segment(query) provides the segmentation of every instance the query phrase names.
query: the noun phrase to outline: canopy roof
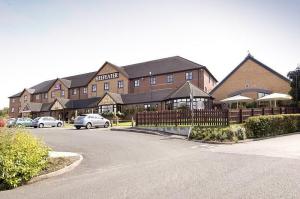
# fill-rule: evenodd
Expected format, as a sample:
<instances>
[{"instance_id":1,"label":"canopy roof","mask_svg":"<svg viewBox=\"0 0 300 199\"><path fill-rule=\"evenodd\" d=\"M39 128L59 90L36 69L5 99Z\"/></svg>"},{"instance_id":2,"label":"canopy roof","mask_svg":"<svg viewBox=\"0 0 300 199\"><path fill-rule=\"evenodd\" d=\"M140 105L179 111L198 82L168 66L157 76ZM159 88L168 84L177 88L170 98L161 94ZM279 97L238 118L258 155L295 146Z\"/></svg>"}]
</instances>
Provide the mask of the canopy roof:
<instances>
[{"instance_id":1,"label":"canopy roof","mask_svg":"<svg viewBox=\"0 0 300 199\"><path fill-rule=\"evenodd\" d=\"M287 94L277 93L272 93L272 94L264 96L264 97L257 99L257 101L264 101L279 100L291 100L292 98L291 96Z\"/></svg>"},{"instance_id":2,"label":"canopy roof","mask_svg":"<svg viewBox=\"0 0 300 199\"><path fill-rule=\"evenodd\" d=\"M237 102L245 102L253 100L251 98L239 95L237 95L232 97L231 97L221 100L221 102L226 102L224 103L228 102L230 103L234 102L232 103Z\"/></svg>"}]
</instances>

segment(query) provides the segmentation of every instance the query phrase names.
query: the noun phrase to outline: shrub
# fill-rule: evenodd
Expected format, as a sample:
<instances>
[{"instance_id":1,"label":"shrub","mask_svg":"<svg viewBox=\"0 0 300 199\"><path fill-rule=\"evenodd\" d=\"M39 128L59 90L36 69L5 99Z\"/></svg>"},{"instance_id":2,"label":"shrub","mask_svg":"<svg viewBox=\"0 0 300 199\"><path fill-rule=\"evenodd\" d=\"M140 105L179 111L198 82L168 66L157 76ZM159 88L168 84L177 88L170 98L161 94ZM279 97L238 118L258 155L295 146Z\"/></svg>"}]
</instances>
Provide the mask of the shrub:
<instances>
[{"instance_id":1,"label":"shrub","mask_svg":"<svg viewBox=\"0 0 300 199\"><path fill-rule=\"evenodd\" d=\"M47 160L49 148L45 146L42 142L33 136L29 134L26 130L22 129L18 129L12 130L4 129L0 131L0 183L2 187L7 188L12 188L16 187L29 180L33 177L39 174L39 173L47 164Z\"/></svg>"},{"instance_id":2,"label":"shrub","mask_svg":"<svg viewBox=\"0 0 300 199\"><path fill-rule=\"evenodd\" d=\"M288 114L284 115L277 115L259 116L251 117L246 120L245 124L247 135L247 137L255 138L271 136L296 132L296 131L300 131L300 114Z\"/></svg>"},{"instance_id":3,"label":"shrub","mask_svg":"<svg viewBox=\"0 0 300 199\"><path fill-rule=\"evenodd\" d=\"M192 129L192 132L190 136L191 139L194 139L206 141L217 141L221 142L228 141L232 141L236 142L240 140L246 139L246 132L245 128L241 125L231 125L233 126L225 127L205 127L197 126Z\"/></svg>"}]
</instances>

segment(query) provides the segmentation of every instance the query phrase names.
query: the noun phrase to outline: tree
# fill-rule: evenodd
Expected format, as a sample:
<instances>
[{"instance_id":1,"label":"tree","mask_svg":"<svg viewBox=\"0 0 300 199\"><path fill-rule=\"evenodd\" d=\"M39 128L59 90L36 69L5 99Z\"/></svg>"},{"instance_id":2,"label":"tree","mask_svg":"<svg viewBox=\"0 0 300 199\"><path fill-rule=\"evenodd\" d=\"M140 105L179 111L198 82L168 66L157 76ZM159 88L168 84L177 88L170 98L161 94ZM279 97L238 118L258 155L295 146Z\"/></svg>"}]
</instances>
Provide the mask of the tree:
<instances>
[{"instance_id":1,"label":"tree","mask_svg":"<svg viewBox=\"0 0 300 199\"><path fill-rule=\"evenodd\" d=\"M0 118L4 118L7 117L8 113L8 108L6 107L1 110L0 111Z\"/></svg>"},{"instance_id":2,"label":"tree","mask_svg":"<svg viewBox=\"0 0 300 199\"><path fill-rule=\"evenodd\" d=\"M289 93L293 98L294 101L297 106L299 105L300 95L300 66L298 66L294 71L290 71L288 74L289 79L291 79L291 89Z\"/></svg>"}]
</instances>

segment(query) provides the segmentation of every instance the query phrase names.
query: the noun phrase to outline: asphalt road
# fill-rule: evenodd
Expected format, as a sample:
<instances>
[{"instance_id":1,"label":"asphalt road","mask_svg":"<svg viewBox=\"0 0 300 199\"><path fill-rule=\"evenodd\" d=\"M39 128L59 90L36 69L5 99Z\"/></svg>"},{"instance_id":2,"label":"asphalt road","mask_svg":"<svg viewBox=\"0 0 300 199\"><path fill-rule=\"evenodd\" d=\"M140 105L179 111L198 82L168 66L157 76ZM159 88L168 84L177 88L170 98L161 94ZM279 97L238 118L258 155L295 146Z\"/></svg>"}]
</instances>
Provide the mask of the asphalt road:
<instances>
[{"instance_id":1,"label":"asphalt road","mask_svg":"<svg viewBox=\"0 0 300 199\"><path fill-rule=\"evenodd\" d=\"M0 199L24 199L47 198L52 199L61 198L65 199L110 198L223 198L300 198L300 135L298 134L242 144L230 145L212 145L178 139L174 137L150 135L128 132L116 132L102 129L86 130L40 129L32 129L33 134L43 138L55 151L66 151L82 153L84 159L80 166L68 173L32 184L23 186L12 190L0 192Z\"/></svg>"}]
</instances>

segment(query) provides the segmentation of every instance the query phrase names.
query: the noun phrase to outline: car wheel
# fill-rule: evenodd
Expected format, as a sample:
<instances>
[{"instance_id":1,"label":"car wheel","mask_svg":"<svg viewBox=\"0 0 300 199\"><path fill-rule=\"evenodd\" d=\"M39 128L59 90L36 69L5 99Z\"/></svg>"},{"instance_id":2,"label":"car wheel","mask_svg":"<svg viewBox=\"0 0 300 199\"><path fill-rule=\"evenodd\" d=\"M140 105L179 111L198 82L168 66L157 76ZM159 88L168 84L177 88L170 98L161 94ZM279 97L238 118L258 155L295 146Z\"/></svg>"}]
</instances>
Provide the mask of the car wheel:
<instances>
[{"instance_id":1,"label":"car wheel","mask_svg":"<svg viewBox=\"0 0 300 199\"><path fill-rule=\"evenodd\" d=\"M106 122L104 126L104 128L108 128L109 126L109 122Z\"/></svg>"},{"instance_id":2,"label":"car wheel","mask_svg":"<svg viewBox=\"0 0 300 199\"><path fill-rule=\"evenodd\" d=\"M57 125L57 127L61 127L62 125L63 124L59 122Z\"/></svg>"},{"instance_id":3,"label":"car wheel","mask_svg":"<svg viewBox=\"0 0 300 199\"><path fill-rule=\"evenodd\" d=\"M37 126L34 126L34 128L37 128Z\"/></svg>"},{"instance_id":4,"label":"car wheel","mask_svg":"<svg viewBox=\"0 0 300 199\"><path fill-rule=\"evenodd\" d=\"M39 128L43 128L44 126L45 125L41 123L40 125L39 123Z\"/></svg>"},{"instance_id":5,"label":"car wheel","mask_svg":"<svg viewBox=\"0 0 300 199\"><path fill-rule=\"evenodd\" d=\"M80 126L75 126L76 129L80 129L82 127Z\"/></svg>"},{"instance_id":6,"label":"car wheel","mask_svg":"<svg viewBox=\"0 0 300 199\"><path fill-rule=\"evenodd\" d=\"M86 125L86 129L90 129L92 126L92 124L91 123L87 123Z\"/></svg>"}]
</instances>

